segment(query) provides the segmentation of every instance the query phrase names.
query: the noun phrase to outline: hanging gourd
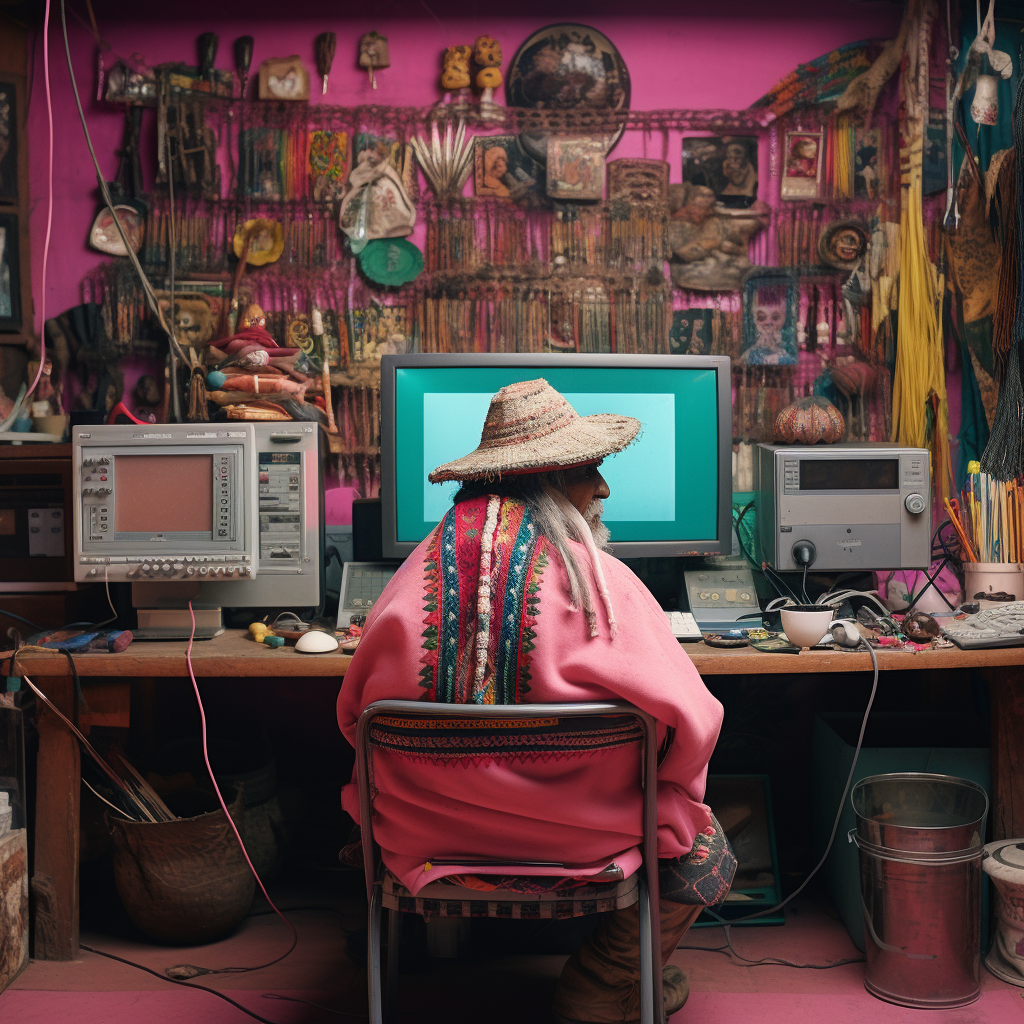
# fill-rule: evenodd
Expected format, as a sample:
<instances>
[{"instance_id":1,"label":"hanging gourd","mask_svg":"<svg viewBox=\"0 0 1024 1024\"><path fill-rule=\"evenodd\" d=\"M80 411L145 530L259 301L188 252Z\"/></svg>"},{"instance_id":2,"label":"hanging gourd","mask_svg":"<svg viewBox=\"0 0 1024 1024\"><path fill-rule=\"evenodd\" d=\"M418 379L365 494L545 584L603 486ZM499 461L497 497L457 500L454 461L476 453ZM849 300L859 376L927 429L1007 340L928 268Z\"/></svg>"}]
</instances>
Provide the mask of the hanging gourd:
<instances>
[{"instance_id":1,"label":"hanging gourd","mask_svg":"<svg viewBox=\"0 0 1024 1024\"><path fill-rule=\"evenodd\" d=\"M841 440L845 432L845 421L838 409L823 396L810 396L796 400L779 413L775 422L776 440L786 443L811 444L822 443L831 444Z\"/></svg>"}]
</instances>

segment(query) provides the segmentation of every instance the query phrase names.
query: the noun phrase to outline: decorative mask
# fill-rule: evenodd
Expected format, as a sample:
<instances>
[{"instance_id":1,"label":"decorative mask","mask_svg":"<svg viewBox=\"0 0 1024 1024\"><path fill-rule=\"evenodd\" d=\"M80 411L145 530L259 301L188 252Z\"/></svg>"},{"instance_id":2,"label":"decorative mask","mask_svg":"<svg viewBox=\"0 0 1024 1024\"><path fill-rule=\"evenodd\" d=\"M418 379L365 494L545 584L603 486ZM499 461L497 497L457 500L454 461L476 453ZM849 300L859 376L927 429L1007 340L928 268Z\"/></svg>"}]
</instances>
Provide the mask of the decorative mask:
<instances>
[{"instance_id":1,"label":"decorative mask","mask_svg":"<svg viewBox=\"0 0 1024 1024\"><path fill-rule=\"evenodd\" d=\"M473 60L479 68L500 67L502 60L502 51L500 45L496 39L488 35L481 35L475 42L473 53Z\"/></svg>"},{"instance_id":2,"label":"decorative mask","mask_svg":"<svg viewBox=\"0 0 1024 1024\"><path fill-rule=\"evenodd\" d=\"M471 85L470 68L471 48L467 45L447 47L444 55L441 82L442 88L447 91L466 88Z\"/></svg>"},{"instance_id":3,"label":"decorative mask","mask_svg":"<svg viewBox=\"0 0 1024 1024\"><path fill-rule=\"evenodd\" d=\"M367 69L372 87L376 88L375 70L388 68L390 63L387 37L381 35L375 31L371 31L363 36L360 40L358 62L359 67Z\"/></svg>"},{"instance_id":4,"label":"decorative mask","mask_svg":"<svg viewBox=\"0 0 1024 1024\"><path fill-rule=\"evenodd\" d=\"M265 327L266 321L266 316L261 307L254 303L247 306L239 322L239 329L243 329L251 327Z\"/></svg>"}]
</instances>

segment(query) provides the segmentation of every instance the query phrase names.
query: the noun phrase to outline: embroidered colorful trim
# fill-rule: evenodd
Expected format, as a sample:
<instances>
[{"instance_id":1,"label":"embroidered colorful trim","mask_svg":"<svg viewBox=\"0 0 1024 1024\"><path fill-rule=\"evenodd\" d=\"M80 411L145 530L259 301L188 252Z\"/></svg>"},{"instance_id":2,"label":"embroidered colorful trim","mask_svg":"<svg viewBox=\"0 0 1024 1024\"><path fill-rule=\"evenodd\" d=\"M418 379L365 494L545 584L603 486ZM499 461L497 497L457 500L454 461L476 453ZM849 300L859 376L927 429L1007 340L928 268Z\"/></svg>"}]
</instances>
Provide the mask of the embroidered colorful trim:
<instances>
[{"instance_id":1,"label":"embroidered colorful trim","mask_svg":"<svg viewBox=\"0 0 1024 1024\"><path fill-rule=\"evenodd\" d=\"M546 543L538 533L525 504L503 497L494 506L494 499L485 496L455 505L437 528L428 547L424 572L424 624L420 684L427 692L426 699L448 703L505 704L518 703L529 690L529 656L535 644L541 577L547 564ZM481 549L485 541L488 550L481 566Z\"/></svg>"},{"instance_id":2,"label":"embroidered colorful trim","mask_svg":"<svg viewBox=\"0 0 1024 1024\"><path fill-rule=\"evenodd\" d=\"M433 718L412 719L407 716L380 716L371 723L369 733L370 743L391 753L407 756L433 764L467 763L497 760L513 761L544 760L573 755L590 754L621 747L642 740L642 729L634 717L620 715L597 718L563 719L554 718L509 720L491 719Z\"/></svg>"}]
</instances>

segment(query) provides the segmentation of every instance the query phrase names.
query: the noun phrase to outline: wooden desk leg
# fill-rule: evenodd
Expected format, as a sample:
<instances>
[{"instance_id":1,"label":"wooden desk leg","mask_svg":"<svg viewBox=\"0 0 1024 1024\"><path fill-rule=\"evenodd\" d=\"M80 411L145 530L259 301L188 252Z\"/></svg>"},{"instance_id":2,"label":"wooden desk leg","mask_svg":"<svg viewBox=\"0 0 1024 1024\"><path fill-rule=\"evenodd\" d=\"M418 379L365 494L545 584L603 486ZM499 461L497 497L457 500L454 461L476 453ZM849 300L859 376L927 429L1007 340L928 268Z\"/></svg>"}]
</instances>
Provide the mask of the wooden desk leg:
<instances>
[{"instance_id":1,"label":"wooden desk leg","mask_svg":"<svg viewBox=\"0 0 1024 1024\"><path fill-rule=\"evenodd\" d=\"M992 782L992 832L994 840L1019 837L1024 837L1024 665L990 669L986 674L990 684L992 725L991 738Z\"/></svg>"},{"instance_id":2,"label":"wooden desk leg","mask_svg":"<svg viewBox=\"0 0 1024 1024\"><path fill-rule=\"evenodd\" d=\"M38 751L34 848L34 873L31 881L34 958L42 960L72 960L79 952L79 903L80 755L78 742L64 723L41 703L38 718L39 747ZM71 676L46 677L40 688L61 712L77 724L77 707Z\"/></svg>"}]
</instances>

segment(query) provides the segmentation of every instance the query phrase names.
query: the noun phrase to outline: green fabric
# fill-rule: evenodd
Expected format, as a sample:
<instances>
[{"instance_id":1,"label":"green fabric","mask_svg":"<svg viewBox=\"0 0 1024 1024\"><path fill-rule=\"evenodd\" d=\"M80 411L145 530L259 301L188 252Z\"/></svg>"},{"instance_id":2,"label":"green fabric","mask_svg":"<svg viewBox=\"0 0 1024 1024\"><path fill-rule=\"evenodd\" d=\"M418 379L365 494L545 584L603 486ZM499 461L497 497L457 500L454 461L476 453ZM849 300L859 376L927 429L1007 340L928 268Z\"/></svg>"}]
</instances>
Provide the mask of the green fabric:
<instances>
[{"instance_id":1,"label":"green fabric","mask_svg":"<svg viewBox=\"0 0 1024 1024\"><path fill-rule=\"evenodd\" d=\"M959 454L957 469L957 487L963 490L967 477L967 466L970 461L979 460L988 442L990 433L987 420L971 358L969 348L975 351L983 365L982 352L987 350L989 362L992 358L991 341L992 319L991 317L964 325L963 333L958 335L962 358L961 395L961 420L958 434Z\"/></svg>"}]
</instances>

